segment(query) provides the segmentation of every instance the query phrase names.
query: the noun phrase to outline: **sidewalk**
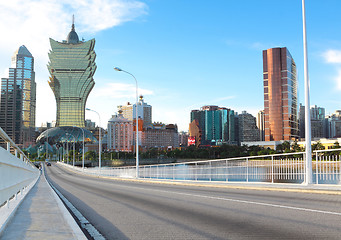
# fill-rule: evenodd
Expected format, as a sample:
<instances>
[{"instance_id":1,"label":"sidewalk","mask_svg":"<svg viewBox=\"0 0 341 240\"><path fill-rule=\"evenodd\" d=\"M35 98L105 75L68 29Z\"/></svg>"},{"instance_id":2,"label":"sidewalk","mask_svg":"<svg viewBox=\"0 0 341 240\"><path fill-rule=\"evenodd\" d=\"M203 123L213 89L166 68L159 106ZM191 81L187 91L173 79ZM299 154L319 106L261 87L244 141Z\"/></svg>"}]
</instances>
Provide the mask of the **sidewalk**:
<instances>
[{"instance_id":1,"label":"sidewalk","mask_svg":"<svg viewBox=\"0 0 341 240\"><path fill-rule=\"evenodd\" d=\"M78 226L61 201L48 184L43 174L42 174L36 185L32 188L17 210L13 218L9 223L0 238L2 240L25 239L86 239L86 238Z\"/></svg>"}]
</instances>

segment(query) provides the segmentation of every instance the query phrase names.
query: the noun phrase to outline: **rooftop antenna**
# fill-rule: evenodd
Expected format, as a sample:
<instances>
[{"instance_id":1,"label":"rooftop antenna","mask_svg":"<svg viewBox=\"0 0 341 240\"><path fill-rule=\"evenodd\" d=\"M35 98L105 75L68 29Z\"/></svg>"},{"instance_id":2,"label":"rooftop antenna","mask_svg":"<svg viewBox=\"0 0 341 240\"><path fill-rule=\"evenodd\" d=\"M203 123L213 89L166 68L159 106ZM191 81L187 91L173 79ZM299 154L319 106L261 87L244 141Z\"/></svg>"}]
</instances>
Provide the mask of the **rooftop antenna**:
<instances>
[{"instance_id":1,"label":"rooftop antenna","mask_svg":"<svg viewBox=\"0 0 341 240\"><path fill-rule=\"evenodd\" d=\"M73 13L72 20L72 31L76 30L75 29L74 20L74 15Z\"/></svg>"}]
</instances>

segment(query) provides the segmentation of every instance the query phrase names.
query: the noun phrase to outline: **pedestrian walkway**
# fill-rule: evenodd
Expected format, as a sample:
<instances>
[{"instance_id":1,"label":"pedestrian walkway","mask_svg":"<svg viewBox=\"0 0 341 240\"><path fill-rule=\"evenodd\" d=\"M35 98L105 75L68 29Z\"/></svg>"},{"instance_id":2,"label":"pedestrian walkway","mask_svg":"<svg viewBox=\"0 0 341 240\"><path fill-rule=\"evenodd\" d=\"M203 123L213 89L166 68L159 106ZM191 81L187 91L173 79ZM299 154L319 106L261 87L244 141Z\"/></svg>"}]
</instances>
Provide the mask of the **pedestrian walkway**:
<instances>
[{"instance_id":1,"label":"pedestrian walkway","mask_svg":"<svg viewBox=\"0 0 341 240\"><path fill-rule=\"evenodd\" d=\"M43 174L42 174L36 185L32 188L17 210L13 218L7 226L0 238L2 240L25 239L86 239L86 238L78 226L61 201L48 184Z\"/></svg>"}]
</instances>

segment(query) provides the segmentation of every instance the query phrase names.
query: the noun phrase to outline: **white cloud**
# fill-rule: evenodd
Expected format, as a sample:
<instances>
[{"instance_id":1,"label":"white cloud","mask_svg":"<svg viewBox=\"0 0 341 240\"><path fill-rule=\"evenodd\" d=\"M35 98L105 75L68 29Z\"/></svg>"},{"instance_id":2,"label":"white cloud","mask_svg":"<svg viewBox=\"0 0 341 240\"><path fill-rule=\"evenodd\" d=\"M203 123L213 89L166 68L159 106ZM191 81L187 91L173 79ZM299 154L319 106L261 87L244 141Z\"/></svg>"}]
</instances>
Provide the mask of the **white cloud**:
<instances>
[{"instance_id":1,"label":"white cloud","mask_svg":"<svg viewBox=\"0 0 341 240\"><path fill-rule=\"evenodd\" d=\"M107 98L114 99L131 98L135 99L136 97L136 88L134 84L118 83L108 83L104 86L99 88L94 88L92 92L92 96L96 98ZM141 95L153 95L153 91L151 90L146 89L138 88L138 94Z\"/></svg>"},{"instance_id":2,"label":"white cloud","mask_svg":"<svg viewBox=\"0 0 341 240\"><path fill-rule=\"evenodd\" d=\"M341 63L341 50L327 50L327 51L323 53L323 57L324 57L326 62L329 63Z\"/></svg>"},{"instance_id":3,"label":"white cloud","mask_svg":"<svg viewBox=\"0 0 341 240\"><path fill-rule=\"evenodd\" d=\"M337 64L337 74L334 78L334 80L336 84L336 88L337 90L341 90L341 54L341 50L330 49L326 51L322 54L322 55L327 63Z\"/></svg>"},{"instance_id":4,"label":"white cloud","mask_svg":"<svg viewBox=\"0 0 341 240\"><path fill-rule=\"evenodd\" d=\"M71 27L72 14L75 14L75 19L76 31L81 38L83 34L92 35L98 32L121 24L132 20L147 13L147 4L134 0L32 0L11 0L9 1L0 1L0 28L2 34L0 48L0 53L2 57L0 63L0 73L6 72L10 66L12 54L22 45L25 45L35 58L35 67L37 87L37 108L36 125L40 125L41 122L55 120L55 100L51 90L47 83L49 75L46 66L48 62L49 38L52 38L58 41L65 39Z\"/></svg>"}]
</instances>

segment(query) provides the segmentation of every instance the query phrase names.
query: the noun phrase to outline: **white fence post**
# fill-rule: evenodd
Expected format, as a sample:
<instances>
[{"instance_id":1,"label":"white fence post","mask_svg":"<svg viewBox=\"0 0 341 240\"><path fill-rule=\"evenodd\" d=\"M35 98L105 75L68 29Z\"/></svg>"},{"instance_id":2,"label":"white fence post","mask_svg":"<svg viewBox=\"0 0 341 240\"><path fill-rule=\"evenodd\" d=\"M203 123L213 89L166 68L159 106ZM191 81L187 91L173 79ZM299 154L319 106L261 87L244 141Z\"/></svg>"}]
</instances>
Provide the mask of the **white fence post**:
<instances>
[{"instance_id":1,"label":"white fence post","mask_svg":"<svg viewBox=\"0 0 341 240\"><path fill-rule=\"evenodd\" d=\"M319 178L318 180L319 176L319 170L318 163L319 165L318 160L318 153L316 150L316 162L315 160L316 168L315 172L316 176L316 184L319 184Z\"/></svg>"},{"instance_id":2,"label":"white fence post","mask_svg":"<svg viewBox=\"0 0 341 240\"><path fill-rule=\"evenodd\" d=\"M248 165L248 158L246 158L246 166L247 164L246 169L246 180L248 183L249 178L248 173L249 172Z\"/></svg>"},{"instance_id":3,"label":"white fence post","mask_svg":"<svg viewBox=\"0 0 341 240\"><path fill-rule=\"evenodd\" d=\"M274 160L273 156L271 156L272 164L272 168L271 172L272 172L271 182L274 183Z\"/></svg>"}]
</instances>

